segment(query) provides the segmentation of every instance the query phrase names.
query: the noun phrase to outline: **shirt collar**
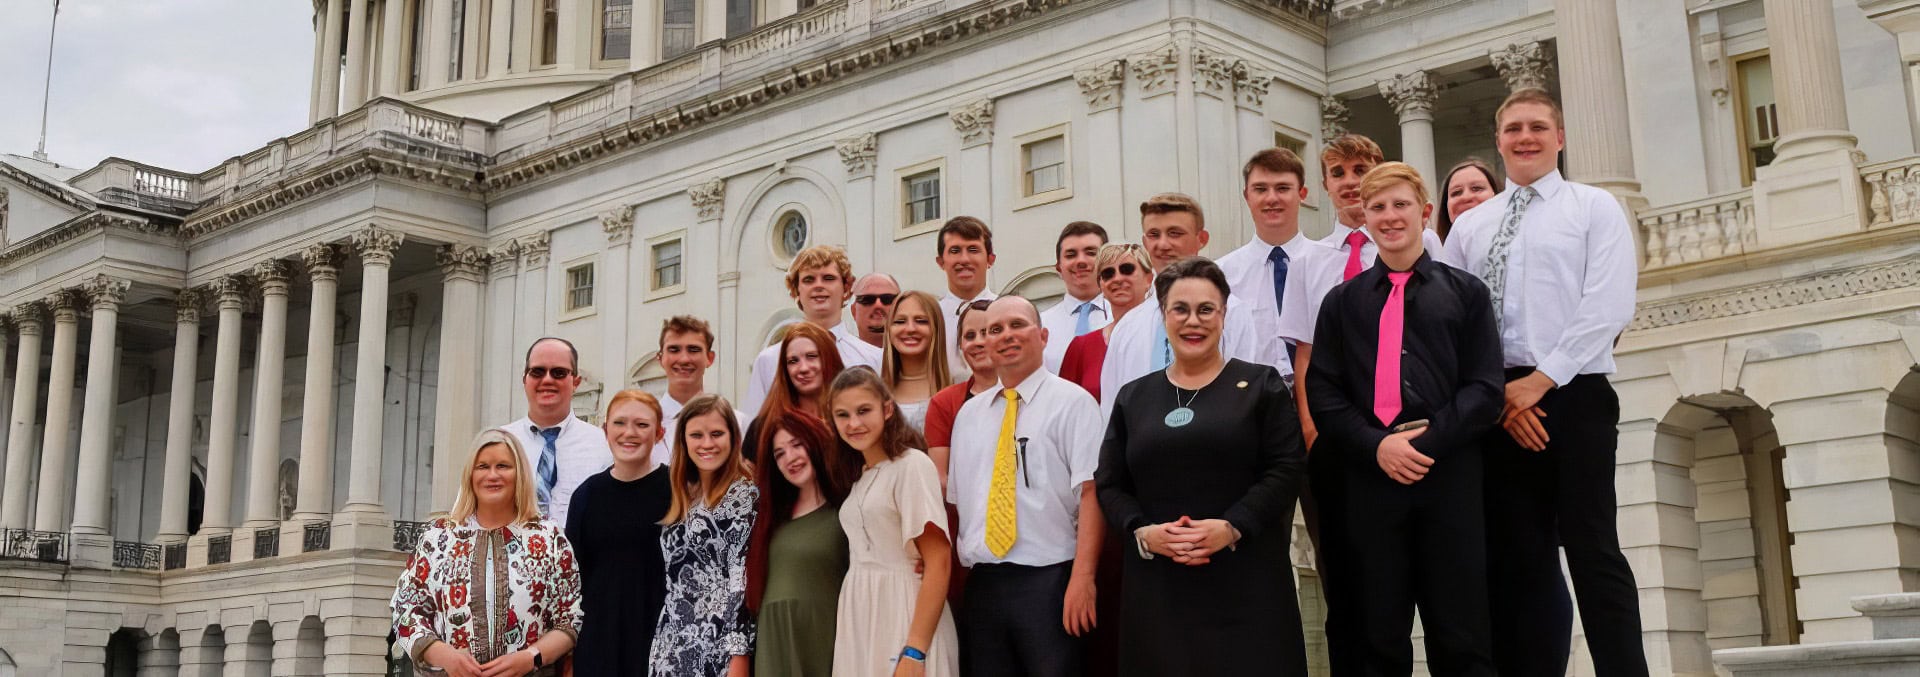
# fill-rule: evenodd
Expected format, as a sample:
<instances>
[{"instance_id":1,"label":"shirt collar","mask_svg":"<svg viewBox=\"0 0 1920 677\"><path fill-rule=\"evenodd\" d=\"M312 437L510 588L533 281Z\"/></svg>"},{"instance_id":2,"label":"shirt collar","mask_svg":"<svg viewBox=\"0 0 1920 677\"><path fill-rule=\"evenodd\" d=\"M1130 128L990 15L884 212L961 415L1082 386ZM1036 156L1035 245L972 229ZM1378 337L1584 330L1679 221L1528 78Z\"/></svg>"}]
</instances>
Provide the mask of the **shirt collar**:
<instances>
[{"instance_id":1,"label":"shirt collar","mask_svg":"<svg viewBox=\"0 0 1920 677\"><path fill-rule=\"evenodd\" d=\"M830 333L834 334L839 340L843 340L859 342L862 341L858 336L852 333L847 328L848 323L844 321L831 328Z\"/></svg>"},{"instance_id":2,"label":"shirt collar","mask_svg":"<svg viewBox=\"0 0 1920 677\"><path fill-rule=\"evenodd\" d=\"M1044 382L1049 374L1042 368L1029 375L1022 383L1013 389L1019 394L1023 406L1033 403ZM1003 398L1005 387L1001 385L993 393L995 398Z\"/></svg>"},{"instance_id":3,"label":"shirt collar","mask_svg":"<svg viewBox=\"0 0 1920 677\"><path fill-rule=\"evenodd\" d=\"M1409 279L1409 284L1413 280L1423 280L1436 274L1432 266L1442 265L1432 259L1432 251L1423 251L1422 255L1417 260L1409 271L1391 271L1384 262L1378 261L1361 275L1374 275L1371 284L1377 287L1386 287L1391 285L1386 273L1395 272L1412 272L1413 274Z\"/></svg>"},{"instance_id":4,"label":"shirt collar","mask_svg":"<svg viewBox=\"0 0 1920 677\"><path fill-rule=\"evenodd\" d=\"M561 436L564 436L571 424L578 419L570 409L567 416L560 422L556 425L544 428L533 422L530 417L526 419L529 428L536 436L541 430L557 428L561 431Z\"/></svg>"},{"instance_id":5,"label":"shirt collar","mask_svg":"<svg viewBox=\"0 0 1920 677\"><path fill-rule=\"evenodd\" d=\"M1256 233L1243 248L1251 250L1259 254L1259 260L1265 261L1270 254L1271 250L1277 247L1286 251L1290 259L1298 256L1301 248L1307 241L1303 234L1296 232L1295 236L1282 244L1277 245L1269 244Z\"/></svg>"},{"instance_id":6,"label":"shirt collar","mask_svg":"<svg viewBox=\"0 0 1920 677\"><path fill-rule=\"evenodd\" d=\"M1528 185L1536 191L1541 198L1554 198L1567 184L1559 170L1555 169L1539 179ZM1510 184L1505 191L1509 197L1521 187Z\"/></svg>"},{"instance_id":7,"label":"shirt collar","mask_svg":"<svg viewBox=\"0 0 1920 677\"><path fill-rule=\"evenodd\" d=\"M950 289L945 292L943 298L955 302L962 305L977 300L990 300L998 298L991 289L983 287L981 291L972 298L966 299L962 299L955 294Z\"/></svg>"}]
</instances>

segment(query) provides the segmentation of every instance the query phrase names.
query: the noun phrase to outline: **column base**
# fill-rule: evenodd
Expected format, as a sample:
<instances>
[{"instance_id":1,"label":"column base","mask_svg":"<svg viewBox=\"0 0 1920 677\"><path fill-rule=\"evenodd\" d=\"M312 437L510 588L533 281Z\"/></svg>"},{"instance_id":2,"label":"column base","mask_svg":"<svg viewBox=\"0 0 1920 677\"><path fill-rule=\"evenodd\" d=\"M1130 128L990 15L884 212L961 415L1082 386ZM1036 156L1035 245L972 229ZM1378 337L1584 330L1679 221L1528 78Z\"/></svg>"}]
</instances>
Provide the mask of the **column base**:
<instances>
[{"instance_id":1,"label":"column base","mask_svg":"<svg viewBox=\"0 0 1920 677\"><path fill-rule=\"evenodd\" d=\"M353 510L352 507L335 515L332 522L330 549L337 550L370 549L392 550L393 528L393 519L376 505L369 510Z\"/></svg>"},{"instance_id":2,"label":"column base","mask_svg":"<svg viewBox=\"0 0 1920 677\"><path fill-rule=\"evenodd\" d=\"M254 529L246 527L235 528L232 534L232 540L231 561L236 563L250 561L254 559L256 536Z\"/></svg>"},{"instance_id":3,"label":"column base","mask_svg":"<svg viewBox=\"0 0 1920 677\"><path fill-rule=\"evenodd\" d=\"M113 554L114 540L111 534L85 534L75 533L69 535L69 562L71 566L100 569L109 569L113 567Z\"/></svg>"},{"instance_id":4,"label":"column base","mask_svg":"<svg viewBox=\"0 0 1920 677\"><path fill-rule=\"evenodd\" d=\"M202 528L199 533L195 534L187 539L187 558L186 567L191 568L203 567L209 565L208 556L209 552L208 541L216 530L206 528Z\"/></svg>"},{"instance_id":5,"label":"column base","mask_svg":"<svg viewBox=\"0 0 1920 677\"><path fill-rule=\"evenodd\" d=\"M1767 167L1759 168L1753 188L1755 236L1761 249L1828 238L1864 231L1868 218L1856 155L1859 151L1849 144L1837 145L1825 142L1851 137L1801 137L1795 156L1787 157L1784 152L1791 146L1784 139L1779 146L1783 154Z\"/></svg>"}]
</instances>

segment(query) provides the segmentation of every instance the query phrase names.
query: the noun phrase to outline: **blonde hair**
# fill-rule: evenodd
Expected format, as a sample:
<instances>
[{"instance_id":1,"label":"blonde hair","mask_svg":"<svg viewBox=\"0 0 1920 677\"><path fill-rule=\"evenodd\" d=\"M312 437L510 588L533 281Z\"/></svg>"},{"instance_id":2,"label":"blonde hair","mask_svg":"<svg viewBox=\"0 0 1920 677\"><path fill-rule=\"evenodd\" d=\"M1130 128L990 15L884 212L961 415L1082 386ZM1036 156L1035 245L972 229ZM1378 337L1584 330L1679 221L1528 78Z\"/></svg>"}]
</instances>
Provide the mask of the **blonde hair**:
<instances>
[{"instance_id":1,"label":"blonde hair","mask_svg":"<svg viewBox=\"0 0 1920 677\"><path fill-rule=\"evenodd\" d=\"M704 394L686 403L677 416L673 456L669 467L670 505L660 524L667 525L681 522L695 504L694 489L700 485L699 470L691 460L686 439L689 420L709 414L720 414L728 431L729 454L725 465L717 471L713 482L707 486L704 495L698 497L699 504L712 505L717 504L734 482L744 479L751 482L753 476L751 466L743 457L741 429L731 404L720 395Z\"/></svg>"},{"instance_id":2,"label":"blonde hair","mask_svg":"<svg viewBox=\"0 0 1920 677\"><path fill-rule=\"evenodd\" d=\"M1358 189L1362 200L1369 200L1377 194L1397 184L1406 184L1411 187L1422 205L1430 204L1429 194L1425 182L1417 170L1402 162L1387 162L1374 167L1363 177Z\"/></svg>"},{"instance_id":3,"label":"blonde hair","mask_svg":"<svg viewBox=\"0 0 1920 677\"><path fill-rule=\"evenodd\" d=\"M472 488L474 467L482 451L494 445L505 445L514 460L514 517L511 523L515 525L537 522L542 518L535 496L532 468L527 464L527 458L519 439L505 430L495 428L482 431L470 445L470 451L461 470L461 480L454 504L448 514L449 521L457 525L465 522L476 514L478 507Z\"/></svg>"},{"instance_id":4,"label":"blonde hair","mask_svg":"<svg viewBox=\"0 0 1920 677\"><path fill-rule=\"evenodd\" d=\"M799 298L799 276L805 271L831 264L841 279L843 285L849 289L853 283L852 267L845 250L837 246L827 245L815 245L799 251L790 263L785 278L785 283L791 297ZM846 304L843 298L842 305Z\"/></svg>"},{"instance_id":5,"label":"blonde hair","mask_svg":"<svg viewBox=\"0 0 1920 677\"><path fill-rule=\"evenodd\" d=\"M1152 268L1148 254L1142 244L1130 243L1114 243L1105 245L1099 250L1096 260L1096 271L1103 270L1110 265L1119 263L1121 259L1128 259L1150 272Z\"/></svg>"},{"instance_id":6,"label":"blonde hair","mask_svg":"<svg viewBox=\"0 0 1920 677\"><path fill-rule=\"evenodd\" d=\"M1142 202L1139 209L1142 218L1150 215L1170 213L1187 213L1193 216L1196 229L1205 230L1205 218L1202 208L1194 198L1183 193L1169 192L1154 195Z\"/></svg>"},{"instance_id":7,"label":"blonde hair","mask_svg":"<svg viewBox=\"0 0 1920 677\"><path fill-rule=\"evenodd\" d=\"M946 349L946 325L938 300L926 291L907 291L898 299L889 315L888 339L883 350L882 371L889 386L898 387L903 357L892 343L891 329L893 317L899 314L907 301L911 300L930 316L934 335L928 345L926 357L931 389L936 392L951 385Z\"/></svg>"},{"instance_id":8,"label":"blonde hair","mask_svg":"<svg viewBox=\"0 0 1920 677\"><path fill-rule=\"evenodd\" d=\"M1546 106L1550 111L1556 127L1564 130L1564 115L1558 102L1544 89L1528 87L1520 89L1511 93L1495 111L1495 129L1499 128L1504 113L1508 111L1510 107L1521 104L1536 104Z\"/></svg>"},{"instance_id":9,"label":"blonde hair","mask_svg":"<svg viewBox=\"0 0 1920 677\"><path fill-rule=\"evenodd\" d=\"M1331 167L1349 160L1364 160L1371 164L1380 164L1384 159L1384 154L1379 145L1371 139L1363 135L1348 133L1335 138L1325 143L1320 154L1323 174Z\"/></svg>"}]
</instances>

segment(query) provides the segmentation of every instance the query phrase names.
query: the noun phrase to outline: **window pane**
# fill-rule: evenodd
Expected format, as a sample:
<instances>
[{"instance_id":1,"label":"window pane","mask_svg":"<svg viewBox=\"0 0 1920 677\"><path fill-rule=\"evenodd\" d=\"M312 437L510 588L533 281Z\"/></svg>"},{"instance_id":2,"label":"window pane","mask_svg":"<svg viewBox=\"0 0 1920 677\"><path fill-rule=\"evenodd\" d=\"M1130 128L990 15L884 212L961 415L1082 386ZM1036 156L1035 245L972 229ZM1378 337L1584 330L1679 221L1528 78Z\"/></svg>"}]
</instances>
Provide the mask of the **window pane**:
<instances>
[{"instance_id":1,"label":"window pane","mask_svg":"<svg viewBox=\"0 0 1920 677\"><path fill-rule=\"evenodd\" d=\"M906 215L907 225L915 224L938 219L940 212L940 183L938 170L933 170L904 178L906 198Z\"/></svg>"},{"instance_id":2,"label":"window pane","mask_svg":"<svg viewBox=\"0 0 1920 677\"><path fill-rule=\"evenodd\" d=\"M695 43L694 18L694 0L665 0L662 4L662 59L669 59L691 50Z\"/></svg>"},{"instance_id":3,"label":"window pane","mask_svg":"<svg viewBox=\"0 0 1920 677\"><path fill-rule=\"evenodd\" d=\"M591 263L567 269L567 287L568 291L567 310L576 310L593 306L594 278L594 269Z\"/></svg>"},{"instance_id":4,"label":"window pane","mask_svg":"<svg viewBox=\"0 0 1920 677\"><path fill-rule=\"evenodd\" d=\"M448 77L448 81L459 81L463 76L463 53L466 7L466 0L453 0L450 13L451 17L450 40L451 45Z\"/></svg>"},{"instance_id":5,"label":"window pane","mask_svg":"<svg viewBox=\"0 0 1920 677\"><path fill-rule=\"evenodd\" d=\"M726 0L726 37L733 37L751 31L754 25L754 0Z\"/></svg>"},{"instance_id":6,"label":"window pane","mask_svg":"<svg viewBox=\"0 0 1920 677\"><path fill-rule=\"evenodd\" d=\"M557 0L543 0L543 7L541 15L541 34L540 65L549 65L557 62L557 37L559 21L557 7Z\"/></svg>"},{"instance_id":7,"label":"window pane","mask_svg":"<svg viewBox=\"0 0 1920 677\"><path fill-rule=\"evenodd\" d=\"M629 58L631 49L632 0L603 0L602 35L601 59L612 60L625 59Z\"/></svg>"},{"instance_id":8,"label":"window pane","mask_svg":"<svg viewBox=\"0 0 1920 677\"><path fill-rule=\"evenodd\" d=\"M653 288L657 290L678 285L681 279L681 261L682 241L674 240L653 246L654 273Z\"/></svg>"},{"instance_id":9,"label":"window pane","mask_svg":"<svg viewBox=\"0 0 1920 677\"><path fill-rule=\"evenodd\" d=\"M1054 137L1030 143L1026 146L1028 153L1028 168L1035 168L1062 163L1064 159L1065 148L1064 137Z\"/></svg>"}]
</instances>

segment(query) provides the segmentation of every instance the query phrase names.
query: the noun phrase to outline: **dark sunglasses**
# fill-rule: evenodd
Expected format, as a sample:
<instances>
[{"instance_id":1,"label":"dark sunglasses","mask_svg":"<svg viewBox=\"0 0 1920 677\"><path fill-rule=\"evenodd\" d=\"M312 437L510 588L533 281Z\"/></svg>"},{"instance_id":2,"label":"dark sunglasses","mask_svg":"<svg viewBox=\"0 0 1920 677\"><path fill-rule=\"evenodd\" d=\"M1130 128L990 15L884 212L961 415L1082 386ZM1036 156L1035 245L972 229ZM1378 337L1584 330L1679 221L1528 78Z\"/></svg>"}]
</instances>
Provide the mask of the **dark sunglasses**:
<instances>
[{"instance_id":1,"label":"dark sunglasses","mask_svg":"<svg viewBox=\"0 0 1920 677\"><path fill-rule=\"evenodd\" d=\"M1139 269L1136 264L1129 262L1116 265L1118 266L1105 268L1099 271L1099 279L1104 282L1111 279L1117 272L1121 275L1130 276L1134 275Z\"/></svg>"},{"instance_id":2,"label":"dark sunglasses","mask_svg":"<svg viewBox=\"0 0 1920 677\"><path fill-rule=\"evenodd\" d=\"M525 375L536 380L542 379L550 376L556 380L565 380L575 372L571 369L566 367L555 367L551 368L543 367L531 367L526 370Z\"/></svg>"},{"instance_id":3,"label":"dark sunglasses","mask_svg":"<svg viewBox=\"0 0 1920 677\"><path fill-rule=\"evenodd\" d=\"M881 305L891 305L896 301L897 294L860 294L855 296L855 303L862 305L874 305L876 302Z\"/></svg>"},{"instance_id":4,"label":"dark sunglasses","mask_svg":"<svg viewBox=\"0 0 1920 677\"><path fill-rule=\"evenodd\" d=\"M969 309L976 311L984 311L989 307L991 300L982 299L968 302L956 308L956 315L962 315Z\"/></svg>"}]
</instances>

